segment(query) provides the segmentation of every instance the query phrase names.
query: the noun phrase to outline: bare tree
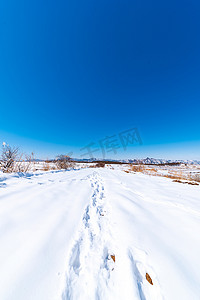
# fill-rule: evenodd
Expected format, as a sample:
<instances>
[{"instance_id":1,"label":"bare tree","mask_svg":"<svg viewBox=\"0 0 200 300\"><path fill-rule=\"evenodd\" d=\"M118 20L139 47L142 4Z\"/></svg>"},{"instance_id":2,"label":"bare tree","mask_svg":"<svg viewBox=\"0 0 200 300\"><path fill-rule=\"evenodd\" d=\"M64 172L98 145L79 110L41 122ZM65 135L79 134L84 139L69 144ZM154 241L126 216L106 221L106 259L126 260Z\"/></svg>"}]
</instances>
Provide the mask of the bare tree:
<instances>
[{"instance_id":1,"label":"bare tree","mask_svg":"<svg viewBox=\"0 0 200 300\"><path fill-rule=\"evenodd\" d=\"M0 163L1 170L5 173L20 172L26 172L30 170L32 165L33 158L33 154L31 155L27 155L19 152L19 148L15 147L12 147L4 143L3 145Z\"/></svg>"},{"instance_id":2,"label":"bare tree","mask_svg":"<svg viewBox=\"0 0 200 300\"><path fill-rule=\"evenodd\" d=\"M2 171L5 173L9 173L14 172L15 164L16 161L19 157L19 149L15 147L12 147L8 145L4 144L3 146L1 158L1 163L0 161Z\"/></svg>"},{"instance_id":3,"label":"bare tree","mask_svg":"<svg viewBox=\"0 0 200 300\"><path fill-rule=\"evenodd\" d=\"M74 163L70 157L66 155L60 155L56 158L55 162L58 169L68 169L74 167Z\"/></svg>"}]
</instances>

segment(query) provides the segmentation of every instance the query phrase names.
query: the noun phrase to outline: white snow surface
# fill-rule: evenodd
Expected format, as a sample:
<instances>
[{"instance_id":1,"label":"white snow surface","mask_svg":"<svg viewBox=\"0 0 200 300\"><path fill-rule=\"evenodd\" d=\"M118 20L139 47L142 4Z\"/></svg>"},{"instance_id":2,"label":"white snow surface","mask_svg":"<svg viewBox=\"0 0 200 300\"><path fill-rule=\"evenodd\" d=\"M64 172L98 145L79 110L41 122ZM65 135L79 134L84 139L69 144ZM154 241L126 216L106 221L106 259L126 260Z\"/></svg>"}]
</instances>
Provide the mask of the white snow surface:
<instances>
[{"instance_id":1,"label":"white snow surface","mask_svg":"<svg viewBox=\"0 0 200 300\"><path fill-rule=\"evenodd\" d=\"M126 173L121 170L99 169L88 168L79 170L42 172L26 174L7 175L0 173L0 300L65 300L69 299L92 300L96 299L107 300L128 299L155 300L196 300L200 298L200 187L180 184L173 182L169 179L141 174ZM146 279L146 272L151 276L153 286Z\"/></svg>"}]
</instances>

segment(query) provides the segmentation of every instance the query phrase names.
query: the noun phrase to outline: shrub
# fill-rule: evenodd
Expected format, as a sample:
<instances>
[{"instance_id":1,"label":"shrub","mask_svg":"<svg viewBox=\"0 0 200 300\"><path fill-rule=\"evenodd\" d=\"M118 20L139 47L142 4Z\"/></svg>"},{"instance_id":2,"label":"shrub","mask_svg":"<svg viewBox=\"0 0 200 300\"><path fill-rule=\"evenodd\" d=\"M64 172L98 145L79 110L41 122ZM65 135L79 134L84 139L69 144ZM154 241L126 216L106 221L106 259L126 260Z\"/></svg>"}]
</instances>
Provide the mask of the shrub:
<instances>
[{"instance_id":1,"label":"shrub","mask_svg":"<svg viewBox=\"0 0 200 300\"><path fill-rule=\"evenodd\" d=\"M19 153L19 148L15 147L12 147L8 145L4 144L2 151L0 165L1 166L1 170L5 173L20 172L27 172L31 167L33 159L33 154L31 155L24 155L21 153ZM24 159L22 158L25 157Z\"/></svg>"},{"instance_id":2,"label":"shrub","mask_svg":"<svg viewBox=\"0 0 200 300\"><path fill-rule=\"evenodd\" d=\"M101 162L96 163L95 167L100 168L104 168L105 166L105 162L99 161Z\"/></svg>"},{"instance_id":3,"label":"shrub","mask_svg":"<svg viewBox=\"0 0 200 300\"><path fill-rule=\"evenodd\" d=\"M74 163L70 157L66 155L60 155L56 158L55 163L58 169L67 169L72 168L74 167Z\"/></svg>"},{"instance_id":4,"label":"shrub","mask_svg":"<svg viewBox=\"0 0 200 300\"><path fill-rule=\"evenodd\" d=\"M145 168L144 167L143 165L132 165L131 167L131 171L138 172L143 172Z\"/></svg>"},{"instance_id":5,"label":"shrub","mask_svg":"<svg viewBox=\"0 0 200 300\"><path fill-rule=\"evenodd\" d=\"M16 161L19 157L19 149L15 147L12 147L8 145L4 145L2 151L1 160L0 165L1 163L1 168L4 173L10 173L14 172L15 167L15 163Z\"/></svg>"}]
</instances>

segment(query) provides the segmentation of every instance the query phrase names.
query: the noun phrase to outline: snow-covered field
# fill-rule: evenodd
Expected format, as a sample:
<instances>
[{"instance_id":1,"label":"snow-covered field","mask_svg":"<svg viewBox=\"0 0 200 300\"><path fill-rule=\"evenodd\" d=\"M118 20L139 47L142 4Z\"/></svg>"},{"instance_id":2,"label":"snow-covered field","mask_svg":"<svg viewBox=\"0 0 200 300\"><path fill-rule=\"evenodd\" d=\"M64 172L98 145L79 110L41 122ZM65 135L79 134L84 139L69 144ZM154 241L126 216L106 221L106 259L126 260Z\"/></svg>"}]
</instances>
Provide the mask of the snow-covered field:
<instances>
[{"instance_id":1,"label":"snow-covered field","mask_svg":"<svg viewBox=\"0 0 200 300\"><path fill-rule=\"evenodd\" d=\"M200 300L200 186L186 185L174 182L168 178L145 175L141 173L126 173L119 169L101 169L87 168L82 170L64 171L56 171L31 173L26 175L7 175L0 173L0 300L64 300L68 299L93 300L135 299L150 300L164 299L169 300ZM153 285L145 279L150 275Z\"/></svg>"}]
</instances>

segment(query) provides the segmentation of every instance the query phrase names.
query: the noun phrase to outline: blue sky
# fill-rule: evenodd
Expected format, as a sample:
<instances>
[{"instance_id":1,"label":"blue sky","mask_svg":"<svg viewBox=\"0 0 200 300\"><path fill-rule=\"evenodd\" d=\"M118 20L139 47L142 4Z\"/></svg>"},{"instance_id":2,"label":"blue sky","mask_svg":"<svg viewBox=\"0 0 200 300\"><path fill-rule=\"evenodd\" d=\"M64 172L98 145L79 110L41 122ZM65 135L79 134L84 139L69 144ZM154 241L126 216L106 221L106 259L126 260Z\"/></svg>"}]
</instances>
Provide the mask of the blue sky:
<instances>
[{"instance_id":1,"label":"blue sky","mask_svg":"<svg viewBox=\"0 0 200 300\"><path fill-rule=\"evenodd\" d=\"M116 135L125 130L137 127L143 142L143 145L130 145L125 152L121 146L116 153L112 152L107 153L107 157L119 158L151 156L165 158L181 158L200 159L200 124L199 120L200 98L200 17L200 2L192 0L188 1L109 1L93 1L89 0L81 1L45 1L8 0L0 3L0 96L1 106L0 129L0 141L18 145L24 151L34 151L38 157L51 157L57 154L73 152L73 156L81 156L80 148L92 142L97 143L106 137Z\"/></svg>"}]
</instances>

